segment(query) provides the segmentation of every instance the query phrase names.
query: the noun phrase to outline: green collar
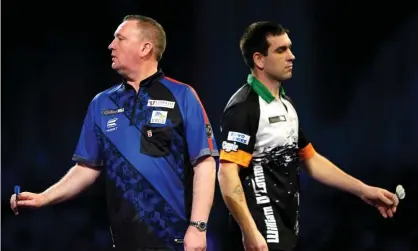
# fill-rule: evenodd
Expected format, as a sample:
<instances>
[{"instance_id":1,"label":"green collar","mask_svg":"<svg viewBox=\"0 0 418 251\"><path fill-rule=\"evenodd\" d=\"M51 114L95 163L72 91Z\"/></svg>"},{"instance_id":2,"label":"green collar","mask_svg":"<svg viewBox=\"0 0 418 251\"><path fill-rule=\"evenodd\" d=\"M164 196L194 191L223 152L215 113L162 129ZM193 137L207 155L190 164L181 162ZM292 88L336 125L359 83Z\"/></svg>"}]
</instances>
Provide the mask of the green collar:
<instances>
[{"instance_id":1,"label":"green collar","mask_svg":"<svg viewBox=\"0 0 418 251\"><path fill-rule=\"evenodd\" d=\"M265 86L265 85L260 82L254 75L250 74L249 74L247 78L247 82L257 94L263 98L267 103L271 103L275 98L271 93ZM285 96L285 92L283 87L281 85L280 90L280 96Z\"/></svg>"}]
</instances>

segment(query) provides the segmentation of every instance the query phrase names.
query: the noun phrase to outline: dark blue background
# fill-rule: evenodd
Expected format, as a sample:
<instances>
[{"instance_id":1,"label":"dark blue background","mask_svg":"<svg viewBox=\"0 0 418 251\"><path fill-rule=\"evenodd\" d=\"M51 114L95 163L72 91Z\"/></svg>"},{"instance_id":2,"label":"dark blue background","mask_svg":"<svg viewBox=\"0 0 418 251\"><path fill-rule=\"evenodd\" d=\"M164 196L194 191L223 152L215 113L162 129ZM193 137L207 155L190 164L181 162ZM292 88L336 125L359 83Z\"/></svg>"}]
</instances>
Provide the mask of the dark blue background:
<instances>
[{"instance_id":1,"label":"dark blue background","mask_svg":"<svg viewBox=\"0 0 418 251\"><path fill-rule=\"evenodd\" d=\"M9 199L15 184L20 184L23 190L40 192L57 181L72 166L71 157L76 145L88 104L95 94L115 84L120 78L110 68L111 60L107 47L113 37L113 32L126 14L143 14L155 18L165 27L168 38L167 48L161 66L167 75L192 85L201 97L217 137L219 130L219 118L228 99L245 80L248 73L240 54L238 41L245 27L254 21L267 20L278 22L289 28L296 58L293 78L285 84L287 92L296 101L302 126L318 151L330 159L344 170L370 184L384 187L393 191L397 184L404 184L408 197L402 202L395 219L385 220L378 215L377 211L353 196L324 186L303 176L301 197L302 209L301 236L299 249L306 251L411 251L418 250L417 204L418 129L418 13L415 4L400 0L386 4L380 1L310 1L306 0L278 1L269 0L249 1L245 0L227 1L216 0L148 1L121 0L92 2L76 0L51 2L9 1L2 3L2 230L2 250L29 251L108 250L109 240L102 180L75 199L55 206L23 212L15 218L9 208ZM225 234L226 211L218 191L211 218L211 238L218 246L229 239Z\"/></svg>"}]
</instances>

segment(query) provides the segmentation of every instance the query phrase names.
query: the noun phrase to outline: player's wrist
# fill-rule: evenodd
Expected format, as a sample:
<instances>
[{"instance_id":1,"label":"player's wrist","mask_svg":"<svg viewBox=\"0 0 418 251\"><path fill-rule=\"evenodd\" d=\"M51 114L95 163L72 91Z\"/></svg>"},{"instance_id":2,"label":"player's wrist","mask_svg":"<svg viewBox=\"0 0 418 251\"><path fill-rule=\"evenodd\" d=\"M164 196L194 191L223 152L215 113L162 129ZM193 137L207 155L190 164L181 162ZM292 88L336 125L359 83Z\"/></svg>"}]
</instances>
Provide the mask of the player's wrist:
<instances>
[{"instance_id":1,"label":"player's wrist","mask_svg":"<svg viewBox=\"0 0 418 251\"><path fill-rule=\"evenodd\" d=\"M359 186L358 184L357 189L355 189L353 193L357 196L361 198L363 198L369 186L368 185L363 183L360 180L359 182Z\"/></svg>"},{"instance_id":2,"label":"player's wrist","mask_svg":"<svg viewBox=\"0 0 418 251\"><path fill-rule=\"evenodd\" d=\"M250 236L255 234L259 231L255 223L255 221L253 224L249 223L249 225L247 225L241 226L241 231L244 236Z\"/></svg>"},{"instance_id":3,"label":"player's wrist","mask_svg":"<svg viewBox=\"0 0 418 251\"><path fill-rule=\"evenodd\" d=\"M196 230L200 232L206 232L207 228L207 222L205 221L190 221L189 226L190 227L191 227Z\"/></svg>"},{"instance_id":4,"label":"player's wrist","mask_svg":"<svg viewBox=\"0 0 418 251\"><path fill-rule=\"evenodd\" d=\"M40 199L39 206L40 207L46 206L50 204L52 200L48 194L45 192L43 192L38 195L40 195Z\"/></svg>"},{"instance_id":5,"label":"player's wrist","mask_svg":"<svg viewBox=\"0 0 418 251\"><path fill-rule=\"evenodd\" d=\"M190 226L190 224L187 230L187 232L194 233L192 234L199 235L206 235L207 231L207 230L202 231L193 226Z\"/></svg>"}]
</instances>

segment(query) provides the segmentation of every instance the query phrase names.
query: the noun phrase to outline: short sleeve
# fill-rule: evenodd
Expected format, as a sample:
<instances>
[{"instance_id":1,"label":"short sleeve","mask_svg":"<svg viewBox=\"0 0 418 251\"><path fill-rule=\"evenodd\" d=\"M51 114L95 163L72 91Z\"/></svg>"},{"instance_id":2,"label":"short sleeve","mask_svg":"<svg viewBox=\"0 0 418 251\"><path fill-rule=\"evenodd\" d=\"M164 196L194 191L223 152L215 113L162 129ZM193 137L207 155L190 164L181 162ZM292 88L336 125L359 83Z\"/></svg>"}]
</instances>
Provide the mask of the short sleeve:
<instances>
[{"instance_id":1,"label":"short sleeve","mask_svg":"<svg viewBox=\"0 0 418 251\"><path fill-rule=\"evenodd\" d=\"M221 137L222 147L220 155L220 161L226 161L238 164L243 167L248 167L251 161L255 143L255 136L252 132L247 109L241 104L236 104L227 108L223 114L221 122Z\"/></svg>"},{"instance_id":2,"label":"short sleeve","mask_svg":"<svg viewBox=\"0 0 418 251\"><path fill-rule=\"evenodd\" d=\"M78 163L85 164L92 167L96 167L103 166L103 161L100 149L99 141L97 135L95 131L95 122L94 118L95 108L95 103L96 99L93 99L88 108L87 114L86 114L77 146L72 159Z\"/></svg>"},{"instance_id":3,"label":"short sleeve","mask_svg":"<svg viewBox=\"0 0 418 251\"><path fill-rule=\"evenodd\" d=\"M219 156L216 144L211 125L205 110L197 94L192 87L188 87L186 92L185 103L186 108L185 115L185 132L188 148L189 157L192 165L195 165L198 160L202 157L207 156Z\"/></svg>"},{"instance_id":4,"label":"short sleeve","mask_svg":"<svg viewBox=\"0 0 418 251\"><path fill-rule=\"evenodd\" d=\"M304 133L300 126L299 128L298 146L299 148L299 155L302 160L305 160L310 158L314 156L315 152L315 149L314 149L312 144L311 143L307 138Z\"/></svg>"}]
</instances>

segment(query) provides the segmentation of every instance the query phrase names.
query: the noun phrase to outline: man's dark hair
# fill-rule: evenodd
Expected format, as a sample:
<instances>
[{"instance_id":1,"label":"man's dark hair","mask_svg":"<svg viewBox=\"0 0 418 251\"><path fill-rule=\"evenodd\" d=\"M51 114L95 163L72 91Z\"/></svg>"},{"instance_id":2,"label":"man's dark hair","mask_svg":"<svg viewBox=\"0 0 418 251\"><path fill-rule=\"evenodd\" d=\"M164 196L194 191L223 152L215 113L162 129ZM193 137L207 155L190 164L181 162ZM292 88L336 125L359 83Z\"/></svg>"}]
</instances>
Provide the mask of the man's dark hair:
<instances>
[{"instance_id":1,"label":"man's dark hair","mask_svg":"<svg viewBox=\"0 0 418 251\"><path fill-rule=\"evenodd\" d=\"M267 56L269 45L267 38L269 36L277 36L282 35L290 32L279 24L267 21L260 21L252 24L247 27L242 36L240 42L240 48L245 62L250 69L253 69L255 65L253 58L254 53L258 52L262 55Z\"/></svg>"},{"instance_id":2,"label":"man's dark hair","mask_svg":"<svg viewBox=\"0 0 418 251\"><path fill-rule=\"evenodd\" d=\"M131 20L135 20L138 22L138 26L143 32L143 36L149 39L153 42L154 46L154 50L157 61L160 61L164 52L166 48L166 35L164 30L162 26L155 20L149 17L140 15L128 15L124 17L123 21Z\"/></svg>"}]
</instances>

